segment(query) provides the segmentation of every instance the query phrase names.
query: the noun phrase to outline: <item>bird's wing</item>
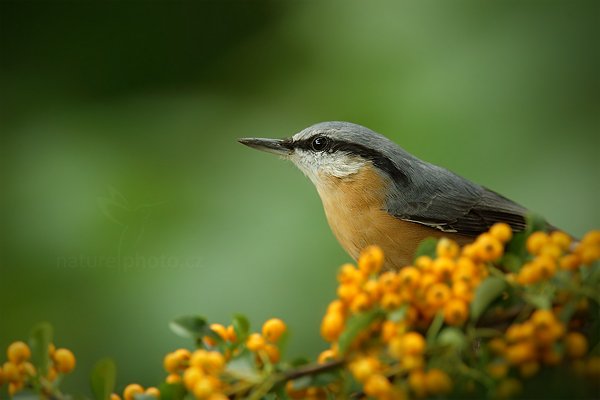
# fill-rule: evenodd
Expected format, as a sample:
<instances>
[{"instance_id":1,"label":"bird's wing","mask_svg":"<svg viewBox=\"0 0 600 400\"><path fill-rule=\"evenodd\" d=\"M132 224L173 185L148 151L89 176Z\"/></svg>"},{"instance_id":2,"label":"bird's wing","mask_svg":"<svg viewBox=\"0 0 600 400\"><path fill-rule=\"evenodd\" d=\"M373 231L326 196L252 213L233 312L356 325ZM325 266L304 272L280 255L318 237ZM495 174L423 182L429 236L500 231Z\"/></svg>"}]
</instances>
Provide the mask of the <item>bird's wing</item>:
<instances>
[{"instance_id":1,"label":"bird's wing","mask_svg":"<svg viewBox=\"0 0 600 400\"><path fill-rule=\"evenodd\" d=\"M400 196L389 198L387 204L387 211L391 214L400 219L426 225L447 232L452 232L469 236L475 236L487 230L496 222L504 222L510 225L514 231L523 231L526 225L525 216L527 212L525 208L493 191L475 184L446 170L432 166L436 169L423 176L436 177L415 182L411 186L412 190L406 191Z\"/></svg>"}]
</instances>

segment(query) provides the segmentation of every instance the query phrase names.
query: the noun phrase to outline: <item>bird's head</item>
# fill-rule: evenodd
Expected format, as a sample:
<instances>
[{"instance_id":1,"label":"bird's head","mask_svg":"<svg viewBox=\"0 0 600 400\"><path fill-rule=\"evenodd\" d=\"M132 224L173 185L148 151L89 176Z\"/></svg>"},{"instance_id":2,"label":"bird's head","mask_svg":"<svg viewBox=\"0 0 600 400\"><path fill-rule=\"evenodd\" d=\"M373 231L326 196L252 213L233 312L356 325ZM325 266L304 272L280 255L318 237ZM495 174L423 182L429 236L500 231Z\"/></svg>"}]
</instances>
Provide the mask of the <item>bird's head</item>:
<instances>
[{"instance_id":1,"label":"bird's head","mask_svg":"<svg viewBox=\"0 0 600 400\"><path fill-rule=\"evenodd\" d=\"M397 145L381 135L362 126L346 122L325 122L314 125L303 130L289 138L283 139L248 138L239 139L239 142L253 148L278 155L291 161L318 186L327 178L337 178L344 179L358 172L367 165L375 165L381 172L393 175L403 174L391 159L398 158L394 152L402 151Z\"/></svg>"}]
</instances>

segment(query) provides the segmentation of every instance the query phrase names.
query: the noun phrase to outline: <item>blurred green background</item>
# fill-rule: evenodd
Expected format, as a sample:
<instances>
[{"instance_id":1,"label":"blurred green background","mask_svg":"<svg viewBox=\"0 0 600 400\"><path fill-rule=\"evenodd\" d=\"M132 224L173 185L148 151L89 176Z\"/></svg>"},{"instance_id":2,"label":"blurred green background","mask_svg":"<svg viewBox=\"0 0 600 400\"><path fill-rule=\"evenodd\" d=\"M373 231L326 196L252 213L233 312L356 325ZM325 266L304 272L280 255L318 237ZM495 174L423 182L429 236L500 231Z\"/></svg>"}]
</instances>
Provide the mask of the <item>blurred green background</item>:
<instances>
[{"instance_id":1,"label":"blurred green background","mask_svg":"<svg viewBox=\"0 0 600 400\"><path fill-rule=\"evenodd\" d=\"M162 357L168 351L188 343L168 331L168 320L184 314L201 314L225 324L236 311L249 315L256 329L268 316L284 317L292 330L287 356L314 355L324 347L317 330L327 302L334 296L336 268L348 259L328 229L316 190L292 165L241 146L234 139L245 136L285 137L321 120L346 120L359 123L385 134L416 155L494 189L546 216L553 223L577 235L600 225L599 197L600 101L599 2L574 1L447 2L442 0L401 2L96 2L0 2L0 348L26 335L38 320L54 324L57 345L71 348L78 357L78 369L64 381L67 390L87 394L87 372L99 357L114 356L119 367L119 385L135 381L150 386L163 378Z\"/></svg>"}]
</instances>

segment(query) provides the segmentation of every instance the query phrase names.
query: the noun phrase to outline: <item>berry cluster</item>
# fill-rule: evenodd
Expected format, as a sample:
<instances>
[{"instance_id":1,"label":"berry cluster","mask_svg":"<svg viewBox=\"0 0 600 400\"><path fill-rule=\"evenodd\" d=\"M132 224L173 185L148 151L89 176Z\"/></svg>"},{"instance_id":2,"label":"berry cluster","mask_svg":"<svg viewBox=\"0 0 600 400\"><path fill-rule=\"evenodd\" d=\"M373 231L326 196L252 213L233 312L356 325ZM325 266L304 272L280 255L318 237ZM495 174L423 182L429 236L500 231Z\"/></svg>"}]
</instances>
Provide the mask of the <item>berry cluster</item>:
<instances>
[{"instance_id":1,"label":"berry cluster","mask_svg":"<svg viewBox=\"0 0 600 400\"><path fill-rule=\"evenodd\" d=\"M63 348L56 349L54 345L50 344L48 348L48 353L50 364L47 368L47 373L41 375L38 370L30 361L32 353L29 345L22 341L17 341L10 344L7 349L7 361L0 367L0 387L7 382L9 395L13 396L18 392L26 388L40 387L43 393L49 394L52 384L56 381L59 376L70 373L74 369L76 361L74 355L69 349Z\"/></svg>"}]
</instances>

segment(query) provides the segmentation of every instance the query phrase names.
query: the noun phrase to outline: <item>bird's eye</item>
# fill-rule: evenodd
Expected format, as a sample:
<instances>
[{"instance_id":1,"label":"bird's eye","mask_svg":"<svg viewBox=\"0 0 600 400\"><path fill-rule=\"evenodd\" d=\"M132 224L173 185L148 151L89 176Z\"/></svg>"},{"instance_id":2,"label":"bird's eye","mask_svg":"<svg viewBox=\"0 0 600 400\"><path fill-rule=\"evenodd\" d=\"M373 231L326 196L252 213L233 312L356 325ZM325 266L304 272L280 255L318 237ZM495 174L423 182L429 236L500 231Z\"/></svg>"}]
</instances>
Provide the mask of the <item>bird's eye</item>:
<instances>
[{"instance_id":1,"label":"bird's eye","mask_svg":"<svg viewBox=\"0 0 600 400\"><path fill-rule=\"evenodd\" d=\"M323 136L318 136L312 140L312 146L313 150L317 151L321 151L325 150L329 142L327 137Z\"/></svg>"}]
</instances>

